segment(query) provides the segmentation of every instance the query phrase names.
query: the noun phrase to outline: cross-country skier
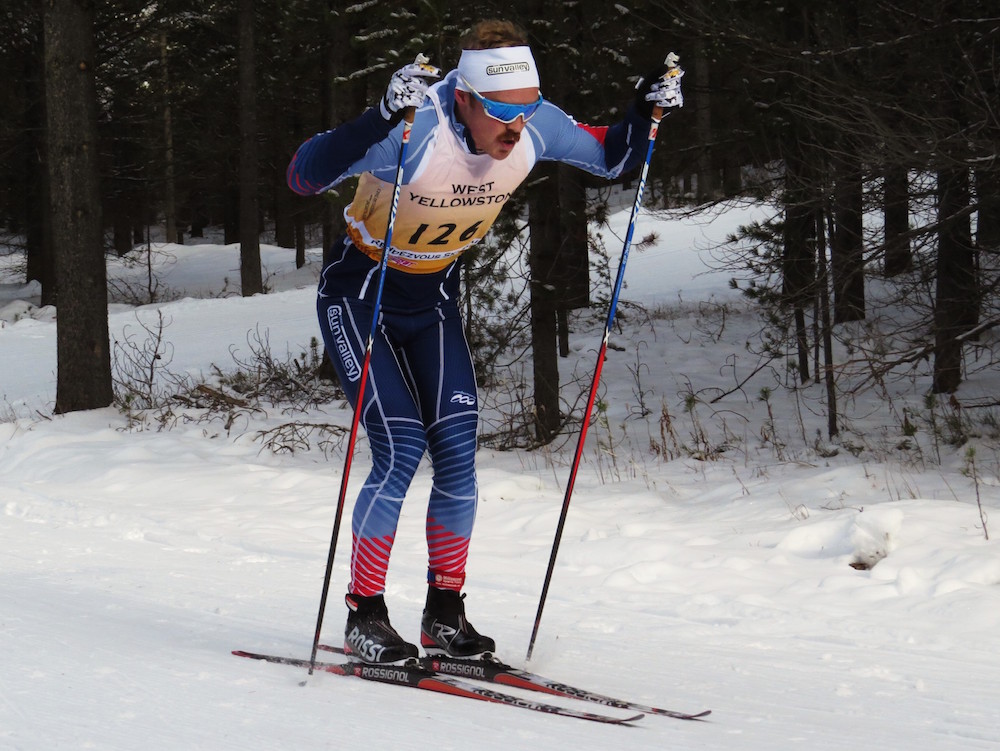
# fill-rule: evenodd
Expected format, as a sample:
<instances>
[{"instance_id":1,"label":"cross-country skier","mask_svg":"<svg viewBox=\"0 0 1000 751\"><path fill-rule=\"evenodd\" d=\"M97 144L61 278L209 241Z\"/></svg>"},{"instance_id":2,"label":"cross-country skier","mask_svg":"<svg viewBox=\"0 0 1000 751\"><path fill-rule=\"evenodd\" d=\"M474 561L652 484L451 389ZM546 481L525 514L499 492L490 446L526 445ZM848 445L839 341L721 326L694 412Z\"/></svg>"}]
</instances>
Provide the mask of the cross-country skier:
<instances>
[{"instance_id":1,"label":"cross-country skier","mask_svg":"<svg viewBox=\"0 0 1000 751\"><path fill-rule=\"evenodd\" d=\"M474 368L460 318L458 261L463 252L484 238L508 198L539 160L561 161L611 179L641 163L654 107L682 107L681 70L665 78L666 66L644 77L623 120L610 127L582 126L541 95L538 72L524 32L507 21L483 21L464 37L458 67L439 80L440 72L421 59L394 72L382 101L359 117L301 144L287 171L288 184L295 192L307 196L328 190L350 176L361 175L353 201L346 210L347 234L332 243L318 287L318 315L326 348L350 401L356 403L401 144L404 109L416 108L404 170L361 418L371 446L373 466L354 506L345 649L365 662L390 663L417 656L419 651L392 628L384 598L386 572L403 500L423 454L428 451L434 472L425 525L429 555L427 595L419 640L426 653L472 658L495 650L494 640L478 633L466 619L463 598L467 553L477 506L475 459L478 412Z\"/></svg>"}]
</instances>

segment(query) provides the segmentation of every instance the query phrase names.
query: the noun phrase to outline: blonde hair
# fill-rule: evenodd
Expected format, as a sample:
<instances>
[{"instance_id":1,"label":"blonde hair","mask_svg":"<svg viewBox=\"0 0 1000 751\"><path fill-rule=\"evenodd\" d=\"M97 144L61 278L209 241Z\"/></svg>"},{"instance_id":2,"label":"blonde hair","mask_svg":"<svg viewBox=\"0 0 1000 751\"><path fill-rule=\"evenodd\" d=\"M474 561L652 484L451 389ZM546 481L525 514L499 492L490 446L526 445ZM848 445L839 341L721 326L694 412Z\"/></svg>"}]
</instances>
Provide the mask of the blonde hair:
<instances>
[{"instance_id":1,"label":"blonde hair","mask_svg":"<svg viewBox=\"0 0 1000 751\"><path fill-rule=\"evenodd\" d=\"M467 50L476 50L523 46L528 45L527 34L523 29L512 22L498 19L479 21L462 37L461 48Z\"/></svg>"}]
</instances>

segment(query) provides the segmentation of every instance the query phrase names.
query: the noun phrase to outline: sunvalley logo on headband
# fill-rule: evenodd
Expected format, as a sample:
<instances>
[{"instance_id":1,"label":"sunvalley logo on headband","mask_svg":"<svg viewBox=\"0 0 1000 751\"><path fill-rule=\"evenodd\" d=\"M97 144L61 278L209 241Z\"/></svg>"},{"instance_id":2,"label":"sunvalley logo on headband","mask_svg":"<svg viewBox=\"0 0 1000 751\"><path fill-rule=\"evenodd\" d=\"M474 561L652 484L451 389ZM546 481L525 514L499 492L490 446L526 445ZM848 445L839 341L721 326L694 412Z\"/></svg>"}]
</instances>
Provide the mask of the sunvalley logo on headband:
<instances>
[{"instance_id":1,"label":"sunvalley logo on headband","mask_svg":"<svg viewBox=\"0 0 1000 751\"><path fill-rule=\"evenodd\" d=\"M458 65L459 79L456 85L461 90L469 90L466 83L477 91L484 92L539 87L539 79L534 59L529 46L517 46L475 50L463 50Z\"/></svg>"},{"instance_id":2,"label":"sunvalley logo on headband","mask_svg":"<svg viewBox=\"0 0 1000 751\"><path fill-rule=\"evenodd\" d=\"M495 65L488 66L485 71L487 75L495 75L519 72L528 72L532 69L528 62L510 63L509 64Z\"/></svg>"}]
</instances>

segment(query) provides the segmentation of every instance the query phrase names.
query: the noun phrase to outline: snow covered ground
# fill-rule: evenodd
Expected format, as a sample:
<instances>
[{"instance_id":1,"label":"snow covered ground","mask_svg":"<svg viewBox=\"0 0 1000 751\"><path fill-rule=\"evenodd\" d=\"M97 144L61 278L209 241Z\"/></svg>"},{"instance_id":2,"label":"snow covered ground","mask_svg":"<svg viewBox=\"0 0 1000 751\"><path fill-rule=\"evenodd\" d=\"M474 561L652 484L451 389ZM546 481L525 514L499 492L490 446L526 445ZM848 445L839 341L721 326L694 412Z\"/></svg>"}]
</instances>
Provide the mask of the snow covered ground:
<instances>
[{"instance_id":1,"label":"snow covered ground","mask_svg":"<svg viewBox=\"0 0 1000 751\"><path fill-rule=\"evenodd\" d=\"M630 257L626 297L660 309L653 320L627 314L605 367L601 418L591 430L530 669L583 687L676 709L714 710L706 724L647 717L634 728L609 727L326 675L305 678L300 670L233 658L234 648L308 657L343 459L339 449L273 454L254 437L257 431L286 419L349 425L350 412L338 401L304 415L244 413L231 427L216 421L177 421L171 429L126 429L128 419L113 408L52 418L55 389L55 311L37 308L37 290L19 284L10 270L0 280L0 728L0 748L21 750L96 749L569 749L986 749L1000 746L1000 550L984 533L977 502L1000 519L1000 464L996 448L982 438L972 473L966 451L934 440L922 402L921 377L854 400L840 453L815 436L826 429L817 386L790 397L767 368L738 390L757 362L747 349L760 323L719 273L704 273L706 249L758 210L747 208L710 221L641 218L640 234L657 229L657 247ZM168 303L112 306L112 336L141 338L162 312L172 373L211 376L213 365L228 370L261 330L278 356L305 352L317 330L313 305L316 252L305 270L295 272L290 251L263 248L274 293L249 299L211 296L238 286L237 247L163 246L156 271ZM468 577L470 618L498 641L502 658L523 666L575 438L543 451L480 452L481 503ZM415 640L424 593L423 501L431 481L425 466L410 491L390 569L388 599L395 626ZM598 326L575 329L562 375L587 378L601 333ZM324 633L329 642L341 634L349 532L344 526ZM962 387L966 395L995 393L998 379L981 374ZM112 266L112 277L142 287L144 270ZM356 487L368 471L363 441L351 478ZM904 435L901 414L921 415L915 435Z\"/></svg>"}]
</instances>

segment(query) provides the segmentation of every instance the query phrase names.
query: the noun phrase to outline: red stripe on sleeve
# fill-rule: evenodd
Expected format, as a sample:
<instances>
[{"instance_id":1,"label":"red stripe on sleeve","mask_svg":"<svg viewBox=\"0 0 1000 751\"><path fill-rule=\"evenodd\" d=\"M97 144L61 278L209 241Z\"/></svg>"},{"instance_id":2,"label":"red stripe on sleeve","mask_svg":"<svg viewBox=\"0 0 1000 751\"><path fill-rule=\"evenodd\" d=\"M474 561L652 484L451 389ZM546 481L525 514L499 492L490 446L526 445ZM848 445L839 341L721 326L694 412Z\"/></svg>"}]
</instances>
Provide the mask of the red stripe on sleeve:
<instances>
[{"instance_id":1,"label":"red stripe on sleeve","mask_svg":"<svg viewBox=\"0 0 1000 751\"><path fill-rule=\"evenodd\" d=\"M608 126L594 126L578 123L578 127L579 127L587 132L592 136L602 145L604 145L606 135L609 128Z\"/></svg>"}]
</instances>

